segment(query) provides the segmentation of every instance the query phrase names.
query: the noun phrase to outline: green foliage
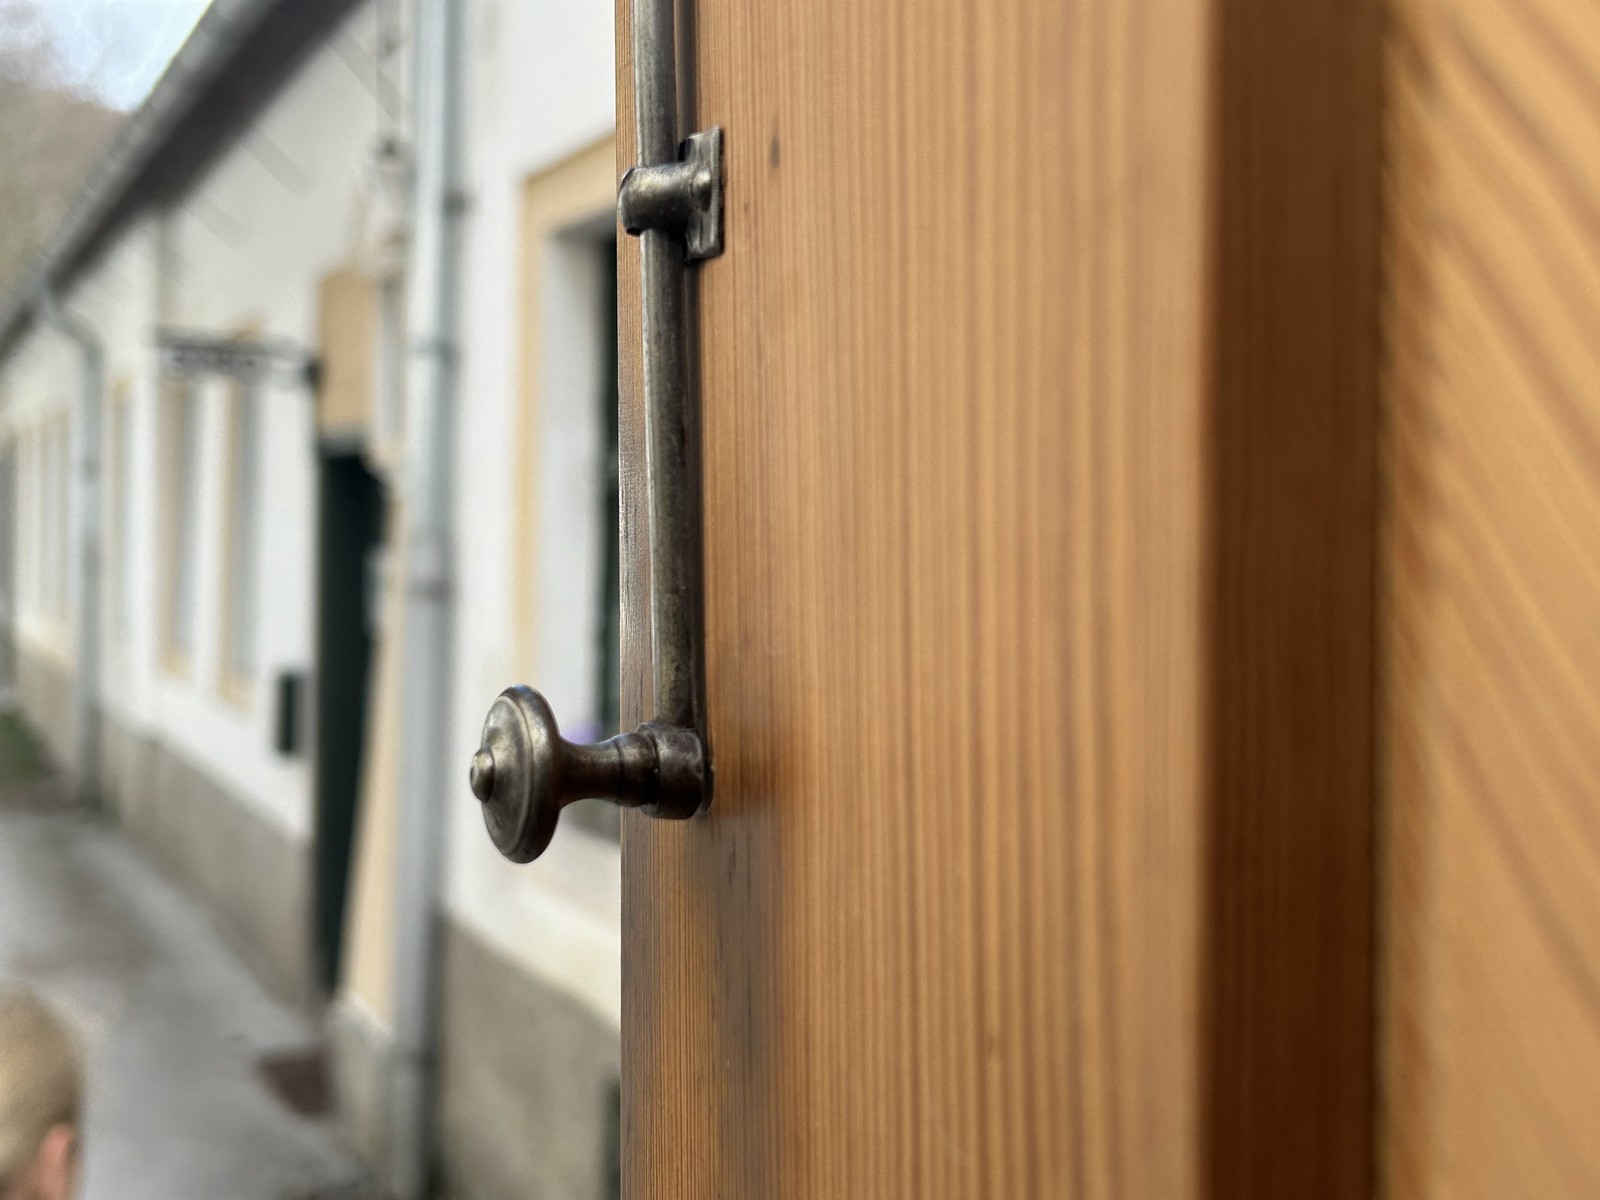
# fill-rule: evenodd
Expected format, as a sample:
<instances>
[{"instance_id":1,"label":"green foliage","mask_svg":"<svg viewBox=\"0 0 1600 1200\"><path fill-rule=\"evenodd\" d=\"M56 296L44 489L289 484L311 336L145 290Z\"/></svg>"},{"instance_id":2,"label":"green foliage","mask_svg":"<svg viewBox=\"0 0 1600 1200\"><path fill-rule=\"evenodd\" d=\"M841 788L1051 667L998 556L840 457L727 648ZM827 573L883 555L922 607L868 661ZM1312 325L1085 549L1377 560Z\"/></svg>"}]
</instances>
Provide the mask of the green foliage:
<instances>
[{"instance_id":1,"label":"green foliage","mask_svg":"<svg viewBox=\"0 0 1600 1200\"><path fill-rule=\"evenodd\" d=\"M63 218L70 201L122 118L86 96L68 81L54 28L39 0L0 0L0 298L10 291Z\"/></svg>"}]
</instances>

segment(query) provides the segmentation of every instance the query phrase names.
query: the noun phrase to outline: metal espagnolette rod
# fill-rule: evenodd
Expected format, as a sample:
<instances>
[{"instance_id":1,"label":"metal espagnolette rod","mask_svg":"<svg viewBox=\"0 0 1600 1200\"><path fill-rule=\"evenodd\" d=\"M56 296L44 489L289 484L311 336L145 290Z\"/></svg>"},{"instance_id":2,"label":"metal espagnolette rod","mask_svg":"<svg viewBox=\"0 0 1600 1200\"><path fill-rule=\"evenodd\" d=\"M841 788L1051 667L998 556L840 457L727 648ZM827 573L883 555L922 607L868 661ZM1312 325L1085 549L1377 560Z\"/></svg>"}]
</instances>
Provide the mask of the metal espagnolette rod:
<instances>
[{"instance_id":1,"label":"metal espagnolette rod","mask_svg":"<svg viewBox=\"0 0 1600 1200\"><path fill-rule=\"evenodd\" d=\"M650 557L651 633L654 717L636 729L594 745L563 740L550 706L539 693L521 684L505 689L491 708L468 777L492 840L505 856L521 863L539 857L553 837L562 807L578 799L602 799L661 818L684 819L703 811L711 801L711 772L703 738L698 420L691 383L686 264L717 256L722 250L722 140L720 127L693 134L679 143L673 0L635 0L633 11L634 77L639 162L619 183L618 217L627 233L640 238L643 396L645 413Z\"/></svg>"}]
</instances>

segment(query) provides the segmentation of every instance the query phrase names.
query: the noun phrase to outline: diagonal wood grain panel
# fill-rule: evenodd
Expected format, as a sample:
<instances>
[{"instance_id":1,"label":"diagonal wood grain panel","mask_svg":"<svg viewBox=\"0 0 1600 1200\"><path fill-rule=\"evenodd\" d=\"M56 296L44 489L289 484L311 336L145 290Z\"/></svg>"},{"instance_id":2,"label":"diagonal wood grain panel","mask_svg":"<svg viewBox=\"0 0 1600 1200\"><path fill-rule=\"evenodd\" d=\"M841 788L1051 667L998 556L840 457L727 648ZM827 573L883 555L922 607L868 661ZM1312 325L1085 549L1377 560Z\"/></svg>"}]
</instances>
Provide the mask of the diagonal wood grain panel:
<instances>
[{"instance_id":1,"label":"diagonal wood grain panel","mask_svg":"<svg viewBox=\"0 0 1600 1200\"><path fill-rule=\"evenodd\" d=\"M1404 0L1391 56L1390 279L1395 344L1389 385L1392 427L1391 841L1386 1061L1389 1193L1399 1200L1593 1196L1600 1173L1600 947L1600 739L1600 337L1600 8L1542 0Z\"/></svg>"}]
</instances>

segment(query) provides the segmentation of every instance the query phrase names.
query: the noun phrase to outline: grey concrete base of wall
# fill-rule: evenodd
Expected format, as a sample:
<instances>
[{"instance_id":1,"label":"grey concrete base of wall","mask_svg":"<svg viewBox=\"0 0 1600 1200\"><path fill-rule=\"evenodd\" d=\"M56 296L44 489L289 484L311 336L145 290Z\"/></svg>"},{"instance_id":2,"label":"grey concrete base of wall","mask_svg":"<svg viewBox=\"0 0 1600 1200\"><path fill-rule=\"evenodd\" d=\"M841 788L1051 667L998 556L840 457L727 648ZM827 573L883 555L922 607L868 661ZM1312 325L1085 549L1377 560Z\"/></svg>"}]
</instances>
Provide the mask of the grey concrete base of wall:
<instances>
[{"instance_id":1,"label":"grey concrete base of wall","mask_svg":"<svg viewBox=\"0 0 1600 1200\"><path fill-rule=\"evenodd\" d=\"M341 998L330 1005L326 1020L327 1047L336 1123L344 1143L379 1175L388 1169L391 1097L390 1081L393 1069L393 1044L391 1032L365 1010Z\"/></svg>"},{"instance_id":2,"label":"grey concrete base of wall","mask_svg":"<svg viewBox=\"0 0 1600 1200\"><path fill-rule=\"evenodd\" d=\"M17 679L17 698L30 723L41 739L51 761L71 779L77 777L72 758L76 724L73 691L73 674L53 660L19 646L16 659Z\"/></svg>"},{"instance_id":3,"label":"grey concrete base of wall","mask_svg":"<svg viewBox=\"0 0 1600 1200\"><path fill-rule=\"evenodd\" d=\"M616 1029L582 1003L546 985L453 922L445 922L440 1055L441 1156L447 1195L482 1200L611 1200L619 1194L617 1171L619 1038Z\"/></svg>"},{"instance_id":4,"label":"grey concrete base of wall","mask_svg":"<svg viewBox=\"0 0 1600 1200\"><path fill-rule=\"evenodd\" d=\"M101 785L101 800L107 810L118 822L136 833L142 819L147 819L157 773L158 743L153 737L133 732L113 718L103 715L100 723Z\"/></svg>"},{"instance_id":5,"label":"grey concrete base of wall","mask_svg":"<svg viewBox=\"0 0 1600 1200\"><path fill-rule=\"evenodd\" d=\"M312 879L309 842L291 837L173 748L129 729L109 713L102 717L102 791L109 807L126 829L184 888L210 907L249 966L282 999L305 1006L313 996L309 905Z\"/></svg>"}]
</instances>

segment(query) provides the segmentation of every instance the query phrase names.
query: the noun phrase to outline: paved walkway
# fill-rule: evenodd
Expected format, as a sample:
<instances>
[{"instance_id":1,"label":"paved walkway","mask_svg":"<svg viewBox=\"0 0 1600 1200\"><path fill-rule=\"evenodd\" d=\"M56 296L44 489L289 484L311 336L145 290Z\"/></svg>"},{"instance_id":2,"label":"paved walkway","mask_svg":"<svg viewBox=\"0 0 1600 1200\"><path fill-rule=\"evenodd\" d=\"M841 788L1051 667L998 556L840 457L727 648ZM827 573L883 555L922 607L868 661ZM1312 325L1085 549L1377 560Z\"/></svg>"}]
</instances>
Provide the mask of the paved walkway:
<instances>
[{"instance_id":1,"label":"paved walkway","mask_svg":"<svg viewBox=\"0 0 1600 1200\"><path fill-rule=\"evenodd\" d=\"M304 1018L272 1000L237 961L210 922L114 831L63 808L49 782L0 782L0 982L26 981L61 1009L86 1036L90 1075L83 1200L302 1200L364 1196L356 1164L335 1145L325 1122L294 1115L262 1082L256 1065L266 1055L307 1050L314 1034Z\"/></svg>"}]
</instances>

